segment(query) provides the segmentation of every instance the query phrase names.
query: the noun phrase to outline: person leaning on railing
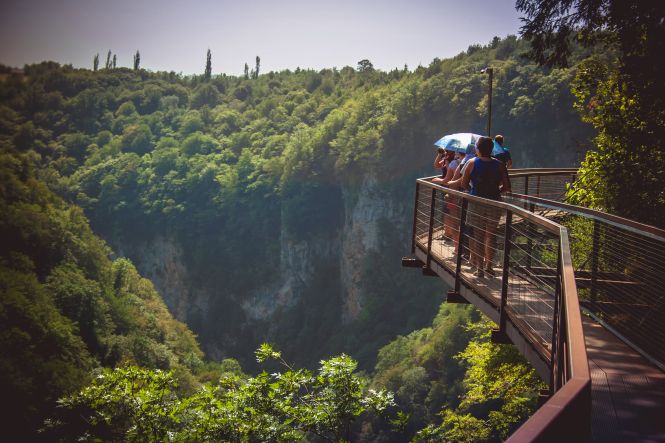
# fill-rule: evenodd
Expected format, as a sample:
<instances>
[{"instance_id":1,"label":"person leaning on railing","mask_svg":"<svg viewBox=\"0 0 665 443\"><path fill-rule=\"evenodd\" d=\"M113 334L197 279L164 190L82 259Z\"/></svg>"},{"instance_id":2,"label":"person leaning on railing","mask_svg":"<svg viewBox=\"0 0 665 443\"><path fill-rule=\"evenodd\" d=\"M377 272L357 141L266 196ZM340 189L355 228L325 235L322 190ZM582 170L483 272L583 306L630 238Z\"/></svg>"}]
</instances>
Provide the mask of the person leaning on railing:
<instances>
[{"instance_id":1,"label":"person leaning on railing","mask_svg":"<svg viewBox=\"0 0 665 443\"><path fill-rule=\"evenodd\" d=\"M436 183L442 183L446 182L450 180L449 176L451 176L454 171L450 166L450 164L453 159L454 153L450 151L447 151L441 148L439 148L436 155L433 166L436 169L441 169L441 178L437 177L432 180Z\"/></svg>"},{"instance_id":2,"label":"person leaning on railing","mask_svg":"<svg viewBox=\"0 0 665 443\"><path fill-rule=\"evenodd\" d=\"M460 189L471 189L469 194L493 200L500 200L500 194L512 191L506 167L502 162L491 157L493 142L491 138L485 137L480 137L476 144L476 157L468 161L463 171L461 178L447 183L451 188ZM469 243L471 252L469 261L476 276L483 277L485 273L493 277L495 273L493 268L494 248L494 239L501 212L500 208L470 201L468 207L467 224L472 227L473 232Z\"/></svg>"}]
</instances>

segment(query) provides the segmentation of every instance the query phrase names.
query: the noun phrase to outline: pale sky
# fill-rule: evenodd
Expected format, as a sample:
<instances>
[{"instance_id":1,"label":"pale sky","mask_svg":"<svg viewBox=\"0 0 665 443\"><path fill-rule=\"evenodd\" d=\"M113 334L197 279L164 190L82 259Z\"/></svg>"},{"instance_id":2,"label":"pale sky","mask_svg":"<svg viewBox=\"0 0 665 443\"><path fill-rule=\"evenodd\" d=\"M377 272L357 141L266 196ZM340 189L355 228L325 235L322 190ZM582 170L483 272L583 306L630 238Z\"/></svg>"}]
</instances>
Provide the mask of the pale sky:
<instances>
[{"instance_id":1,"label":"pale sky","mask_svg":"<svg viewBox=\"0 0 665 443\"><path fill-rule=\"evenodd\" d=\"M108 49L117 54L119 66L131 67L133 54L140 50L142 68L180 72L184 74L204 73L206 50L211 49L213 75L223 73L241 75L245 62L253 68L257 54L261 59L261 73L299 67L316 69L355 66L359 60L367 58L379 69L388 70L407 64L411 70L421 64L426 67L435 57L444 58L453 56L475 43L487 44L492 37L518 33L520 23L514 0L341 0L333 1L305 0L236 0L0 0L0 64L21 67L27 63L51 60L91 69L94 55L98 53L103 67Z\"/></svg>"}]
</instances>

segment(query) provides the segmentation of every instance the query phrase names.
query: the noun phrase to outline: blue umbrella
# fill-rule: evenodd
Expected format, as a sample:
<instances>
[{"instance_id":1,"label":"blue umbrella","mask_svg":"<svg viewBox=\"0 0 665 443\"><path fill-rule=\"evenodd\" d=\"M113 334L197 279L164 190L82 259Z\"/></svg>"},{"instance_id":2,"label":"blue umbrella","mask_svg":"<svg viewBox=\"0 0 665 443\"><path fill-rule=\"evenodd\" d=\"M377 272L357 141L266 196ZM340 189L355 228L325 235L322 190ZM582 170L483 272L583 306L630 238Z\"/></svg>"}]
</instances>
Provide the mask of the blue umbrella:
<instances>
[{"instance_id":1,"label":"blue umbrella","mask_svg":"<svg viewBox=\"0 0 665 443\"><path fill-rule=\"evenodd\" d=\"M480 135L472 133L457 133L446 135L433 144L439 148L442 148L446 150L457 152L467 152L468 145L474 146Z\"/></svg>"}]
</instances>

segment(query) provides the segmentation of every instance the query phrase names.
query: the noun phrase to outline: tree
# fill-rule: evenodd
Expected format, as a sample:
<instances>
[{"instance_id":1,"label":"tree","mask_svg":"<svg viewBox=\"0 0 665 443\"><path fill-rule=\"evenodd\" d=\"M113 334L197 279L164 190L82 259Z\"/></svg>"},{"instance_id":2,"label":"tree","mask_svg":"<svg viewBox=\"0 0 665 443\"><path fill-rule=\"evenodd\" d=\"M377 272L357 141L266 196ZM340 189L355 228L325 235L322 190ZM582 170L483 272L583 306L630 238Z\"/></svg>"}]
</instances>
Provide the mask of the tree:
<instances>
[{"instance_id":1,"label":"tree","mask_svg":"<svg viewBox=\"0 0 665 443\"><path fill-rule=\"evenodd\" d=\"M117 57L115 53L113 56L112 64L112 68L115 69L116 69Z\"/></svg>"},{"instance_id":2,"label":"tree","mask_svg":"<svg viewBox=\"0 0 665 443\"><path fill-rule=\"evenodd\" d=\"M296 442L304 440L310 434L324 441L349 440L350 424L366 410L384 416L394 404L392 393L382 390L364 392L362 380L355 372L356 364L350 357L343 355L322 362L317 375L307 370L295 369L268 345L264 344L256 352L257 361L277 360L285 372L263 372L256 376L244 379L231 372L224 373L216 385L207 385L190 397L181 398L176 395L177 384L172 372L154 371L133 367L106 369L95 377L90 385L77 393L62 399L58 417L47 422L47 428L69 442L81 439L109 441L264 441ZM400 416L396 424L402 424L406 417Z\"/></svg>"},{"instance_id":3,"label":"tree","mask_svg":"<svg viewBox=\"0 0 665 443\"><path fill-rule=\"evenodd\" d=\"M105 65L105 69L110 69L112 65L111 64L111 56L112 54L111 50L108 50Z\"/></svg>"},{"instance_id":4,"label":"tree","mask_svg":"<svg viewBox=\"0 0 665 443\"><path fill-rule=\"evenodd\" d=\"M257 79L258 79L260 66L260 58L257 54L256 59L256 63L254 71L254 78Z\"/></svg>"},{"instance_id":5,"label":"tree","mask_svg":"<svg viewBox=\"0 0 665 443\"><path fill-rule=\"evenodd\" d=\"M245 79L249 79L249 67L247 63L245 63L244 68L244 77Z\"/></svg>"},{"instance_id":6,"label":"tree","mask_svg":"<svg viewBox=\"0 0 665 443\"><path fill-rule=\"evenodd\" d=\"M204 77L205 80L210 80L211 78L211 74L212 70L211 65L211 50L209 49L207 50L206 63Z\"/></svg>"},{"instance_id":7,"label":"tree","mask_svg":"<svg viewBox=\"0 0 665 443\"><path fill-rule=\"evenodd\" d=\"M491 322L481 322L466 326L477 335L456 358L462 361L467 367L464 379L465 393L461 397L461 402L455 410L445 409L441 411L442 420L440 425L431 424L418 432L414 441L423 442L453 441L457 442L504 441L518 425L529 417L535 409L539 391L545 387L535 371L524 359L515 346L494 344L490 339Z\"/></svg>"},{"instance_id":8,"label":"tree","mask_svg":"<svg viewBox=\"0 0 665 443\"><path fill-rule=\"evenodd\" d=\"M582 166L582 179L574 186L570 196L575 202L597 207L650 224L665 227L665 219L659 215L665 210L665 136L665 84L662 80L665 64L662 54L665 50L665 3L645 1L635 2L619 0L563 0L544 2L536 0L517 0L517 9L527 14L521 32L531 44L530 56L543 65L564 66L569 63L573 38L588 46L608 49L591 57L580 65L573 87L577 100L576 106L585 121L592 124L598 132L595 142L595 150L589 152ZM635 188L634 174L637 170L639 177L640 188L626 199L626 190Z\"/></svg>"},{"instance_id":9,"label":"tree","mask_svg":"<svg viewBox=\"0 0 665 443\"><path fill-rule=\"evenodd\" d=\"M97 72L99 64L99 53L98 53L94 56L93 61L93 71Z\"/></svg>"},{"instance_id":10,"label":"tree","mask_svg":"<svg viewBox=\"0 0 665 443\"><path fill-rule=\"evenodd\" d=\"M357 66L357 70L360 72L370 72L374 70L373 65L368 59L364 59L360 61L359 61Z\"/></svg>"},{"instance_id":11,"label":"tree","mask_svg":"<svg viewBox=\"0 0 665 443\"><path fill-rule=\"evenodd\" d=\"M140 54L138 50L137 50L133 58L133 66L134 70L139 70L140 66Z\"/></svg>"},{"instance_id":12,"label":"tree","mask_svg":"<svg viewBox=\"0 0 665 443\"><path fill-rule=\"evenodd\" d=\"M153 137L150 127L144 124L134 124L126 127L123 132L122 139L122 148L130 152L134 152L140 155L142 155L150 151L153 145L152 141Z\"/></svg>"}]
</instances>

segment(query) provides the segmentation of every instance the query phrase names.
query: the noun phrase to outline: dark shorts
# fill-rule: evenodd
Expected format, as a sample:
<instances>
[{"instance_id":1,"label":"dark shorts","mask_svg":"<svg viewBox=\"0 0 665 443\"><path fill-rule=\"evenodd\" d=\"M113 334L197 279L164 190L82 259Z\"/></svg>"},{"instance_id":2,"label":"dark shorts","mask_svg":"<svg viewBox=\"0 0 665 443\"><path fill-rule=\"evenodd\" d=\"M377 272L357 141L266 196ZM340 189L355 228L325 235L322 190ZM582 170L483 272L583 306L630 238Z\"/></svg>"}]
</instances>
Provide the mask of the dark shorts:
<instances>
[{"instance_id":1,"label":"dark shorts","mask_svg":"<svg viewBox=\"0 0 665 443\"><path fill-rule=\"evenodd\" d=\"M466 221L469 226L483 230L488 226L495 227L504 211L500 208L475 202L469 202Z\"/></svg>"}]
</instances>

